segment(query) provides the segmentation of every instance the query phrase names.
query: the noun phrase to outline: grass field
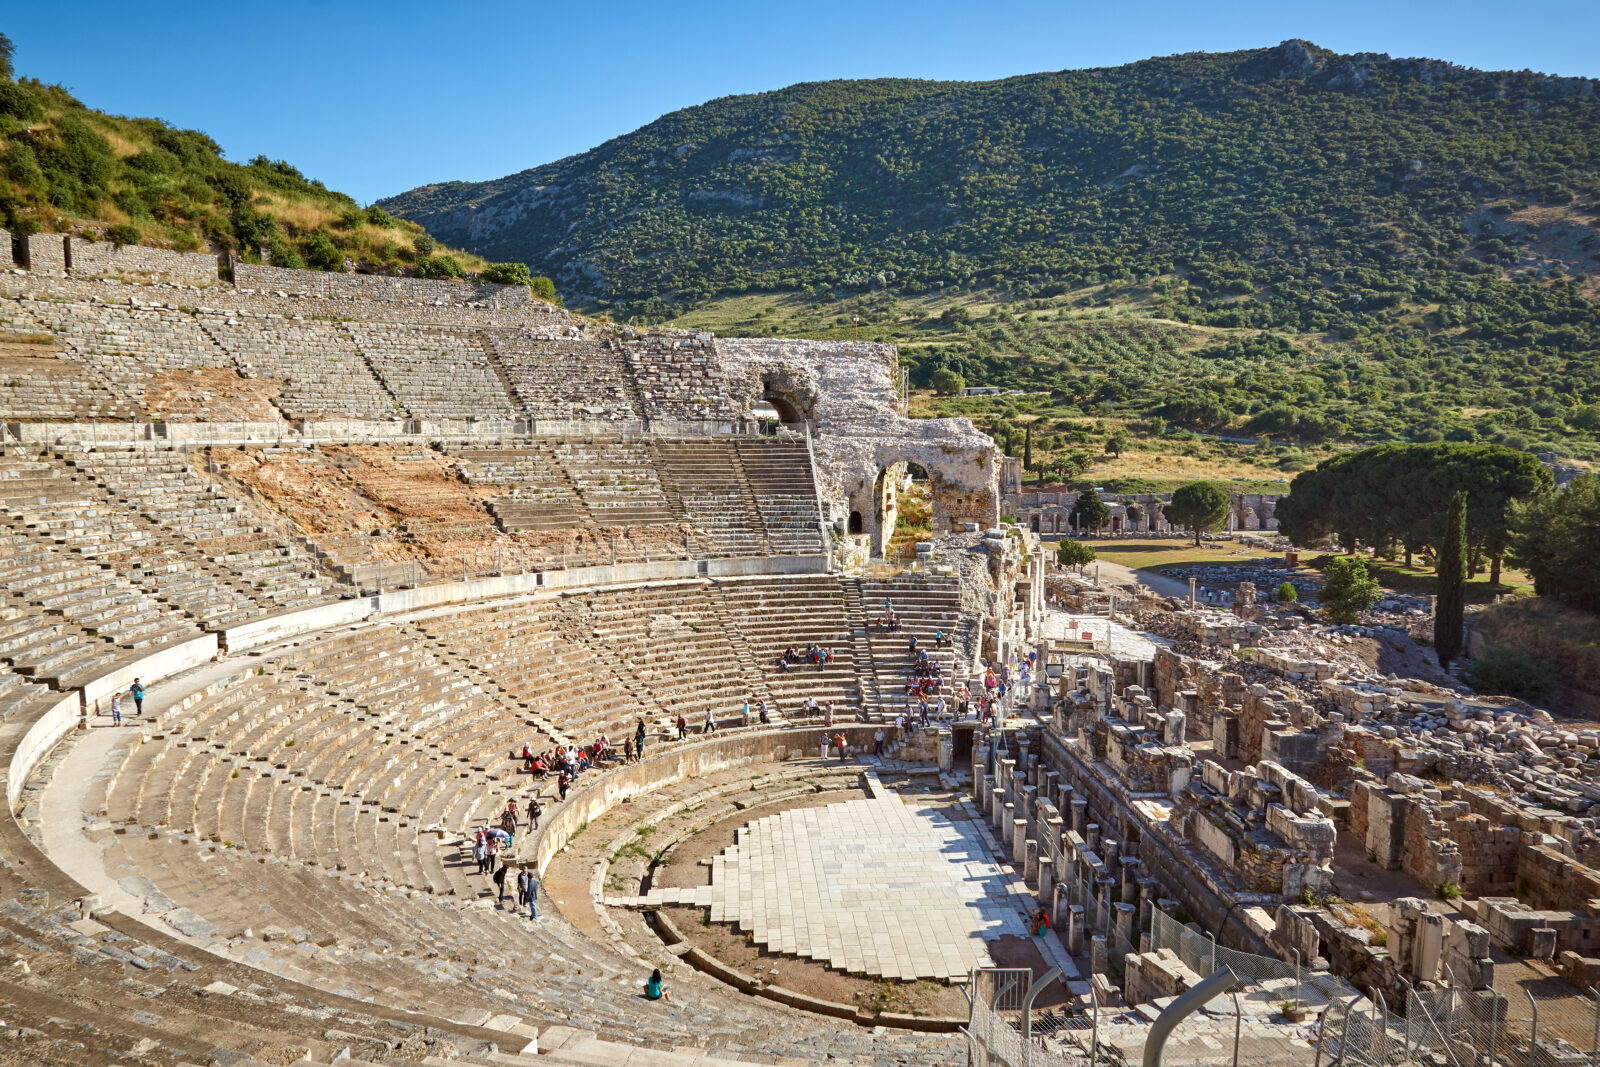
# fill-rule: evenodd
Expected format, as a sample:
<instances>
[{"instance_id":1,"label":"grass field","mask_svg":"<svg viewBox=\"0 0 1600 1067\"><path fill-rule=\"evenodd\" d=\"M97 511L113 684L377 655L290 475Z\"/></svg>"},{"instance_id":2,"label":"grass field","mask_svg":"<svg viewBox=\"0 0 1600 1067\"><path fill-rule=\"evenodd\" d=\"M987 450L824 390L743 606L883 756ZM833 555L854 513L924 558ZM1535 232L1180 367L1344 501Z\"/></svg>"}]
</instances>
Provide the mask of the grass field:
<instances>
[{"instance_id":1,"label":"grass field","mask_svg":"<svg viewBox=\"0 0 1600 1067\"><path fill-rule=\"evenodd\" d=\"M1083 542L1094 549L1098 559L1136 569L1156 570L1194 564L1240 563L1252 560L1273 557L1281 558L1281 554L1228 542L1203 544L1197 550L1191 542L1167 538L1141 539L1090 539Z\"/></svg>"},{"instance_id":2,"label":"grass field","mask_svg":"<svg viewBox=\"0 0 1600 1067\"><path fill-rule=\"evenodd\" d=\"M1437 592L1436 574L1431 568L1415 566L1408 568L1398 562L1389 562L1368 557L1369 568L1383 585L1396 591L1418 595L1427 595ZM1490 585L1487 570L1465 583L1465 602L1471 604L1490 603L1498 595L1531 596L1533 592L1532 579L1526 573L1504 566L1500 585Z\"/></svg>"}]
</instances>

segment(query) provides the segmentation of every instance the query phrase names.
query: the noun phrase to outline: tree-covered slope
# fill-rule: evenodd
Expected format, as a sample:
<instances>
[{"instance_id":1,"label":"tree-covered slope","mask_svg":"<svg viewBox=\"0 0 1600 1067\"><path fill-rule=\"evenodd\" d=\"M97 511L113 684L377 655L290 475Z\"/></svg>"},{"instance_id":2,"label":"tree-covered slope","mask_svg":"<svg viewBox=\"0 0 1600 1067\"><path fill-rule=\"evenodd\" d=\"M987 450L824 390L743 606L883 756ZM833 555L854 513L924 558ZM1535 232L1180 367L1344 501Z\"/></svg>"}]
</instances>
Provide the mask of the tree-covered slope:
<instances>
[{"instance_id":1,"label":"tree-covered slope","mask_svg":"<svg viewBox=\"0 0 1600 1067\"><path fill-rule=\"evenodd\" d=\"M984 84L889 80L809 83L678 111L586 153L491 182L431 185L379 203L442 239L495 259L525 260L583 303L647 322L671 318L735 332L852 336L898 341L919 385L944 366L977 383L1041 390L1087 414L1154 419L1189 429L1332 441L1451 437L1559 447L1573 434L1592 452L1600 438L1600 82L1520 72L1479 72L1431 60L1336 54L1292 40L1270 49L1153 59L1116 68L1029 75ZM1124 308L1177 335L1154 364L1101 345L1076 326L1079 315Z\"/></svg>"},{"instance_id":2,"label":"tree-covered slope","mask_svg":"<svg viewBox=\"0 0 1600 1067\"><path fill-rule=\"evenodd\" d=\"M1172 275L1181 280L1171 299L1224 324L1314 328L1411 299L1426 278L1464 265L1491 275L1521 259L1503 221L1520 200L1591 214L1600 184L1600 104L1593 81L1471 71L1434 61L1334 55L1298 41L1259 51L1174 56L1116 68L1030 75L985 84L882 80L804 84L760 95L725 98L671 114L581 155L492 182L429 186L380 202L445 240L493 258L525 260L580 295L637 305L653 297L680 305L731 292L887 285L907 293L986 282L1037 292L1099 281ZM1586 219L1551 223L1580 242L1594 237ZM1592 243L1562 269L1595 268Z\"/></svg>"},{"instance_id":3,"label":"tree-covered slope","mask_svg":"<svg viewBox=\"0 0 1600 1067\"><path fill-rule=\"evenodd\" d=\"M92 109L61 87L32 78L13 78L13 42L0 33L0 226L18 236L45 230L188 250L232 250L254 260L263 248L277 265L344 271L348 259L365 271L442 276L481 266L473 257L443 251L416 224L395 218L379 208L362 209L353 199L306 177L289 163L258 157L242 165L225 159L219 146L202 132L176 128L159 119L123 117Z\"/></svg>"}]
</instances>

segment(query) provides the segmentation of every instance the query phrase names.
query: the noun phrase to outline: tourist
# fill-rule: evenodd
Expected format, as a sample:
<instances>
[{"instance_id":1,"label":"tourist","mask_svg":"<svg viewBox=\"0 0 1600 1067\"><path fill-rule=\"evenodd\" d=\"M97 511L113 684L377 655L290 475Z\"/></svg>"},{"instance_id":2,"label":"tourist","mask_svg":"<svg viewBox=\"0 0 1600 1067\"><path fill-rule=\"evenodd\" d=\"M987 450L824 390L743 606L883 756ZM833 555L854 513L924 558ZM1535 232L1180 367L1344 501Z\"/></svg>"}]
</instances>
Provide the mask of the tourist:
<instances>
[{"instance_id":1,"label":"tourist","mask_svg":"<svg viewBox=\"0 0 1600 1067\"><path fill-rule=\"evenodd\" d=\"M527 903L527 889L529 877L527 868L519 868L516 878L516 904L519 908Z\"/></svg>"},{"instance_id":2,"label":"tourist","mask_svg":"<svg viewBox=\"0 0 1600 1067\"><path fill-rule=\"evenodd\" d=\"M634 742L632 738L625 739L624 750L624 759L625 763L630 763L634 762Z\"/></svg>"},{"instance_id":3,"label":"tourist","mask_svg":"<svg viewBox=\"0 0 1600 1067\"><path fill-rule=\"evenodd\" d=\"M145 690L140 679L135 677L130 690L130 694L135 703L135 712L136 716L142 716L142 708L145 695Z\"/></svg>"},{"instance_id":4,"label":"tourist","mask_svg":"<svg viewBox=\"0 0 1600 1067\"><path fill-rule=\"evenodd\" d=\"M473 849L473 855L478 867L478 875L486 874L487 844L484 832L481 828L476 834Z\"/></svg>"},{"instance_id":5,"label":"tourist","mask_svg":"<svg viewBox=\"0 0 1600 1067\"><path fill-rule=\"evenodd\" d=\"M686 718L680 713L677 717L676 722L678 737L680 741L686 739L688 726Z\"/></svg>"},{"instance_id":6,"label":"tourist","mask_svg":"<svg viewBox=\"0 0 1600 1067\"><path fill-rule=\"evenodd\" d=\"M845 736L840 732L835 734L835 743L838 749L840 761L846 759L848 754L848 745Z\"/></svg>"},{"instance_id":7,"label":"tourist","mask_svg":"<svg viewBox=\"0 0 1600 1067\"><path fill-rule=\"evenodd\" d=\"M670 1001L670 996L664 988L661 972L655 968L645 984L644 995L647 1000L653 1000Z\"/></svg>"},{"instance_id":8,"label":"tourist","mask_svg":"<svg viewBox=\"0 0 1600 1067\"><path fill-rule=\"evenodd\" d=\"M111 714L113 726L121 726L122 722L121 709L121 694L120 691L113 694L111 700Z\"/></svg>"},{"instance_id":9,"label":"tourist","mask_svg":"<svg viewBox=\"0 0 1600 1067\"><path fill-rule=\"evenodd\" d=\"M527 901L529 909L529 919L534 920L539 919L537 900L539 885L536 872L528 870Z\"/></svg>"},{"instance_id":10,"label":"tourist","mask_svg":"<svg viewBox=\"0 0 1600 1067\"><path fill-rule=\"evenodd\" d=\"M565 799L572 780L564 769L558 776L558 785L559 795L561 800Z\"/></svg>"},{"instance_id":11,"label":"tourist","mask_svg":"<svg viewBox=\"0 0 1600 1067\"><path fill-rule=\"evenodd\" d=\"M530 832L535 829L542 814L542 810L537 793L530 798L527 809L529 828Z\"/></svg>"},{"instance_id":12,"label":"tourist","mask_svg":"<svg viewBox=\"0 0 1600 1067\"><path fill-rule=\"evenodd\" d=\"M883 730L880 726L875 732L874 737L874 756L882 757L884 750L885 735Z\"/></svg>"},{"instance_id":13,"label":"tourist","mask_svg":"<svg viewBox=\"0 0 1600 1067\"><path fill-rule=\"evenodd\" d=\"M498 889L497 906L502 906L505 895L505 887L507 867L502 864L492 877L492 879Z\"/></svg>"},{"instance_id":14,"label":"tourist","mask_svg":"<svg viewBox=\"0 0 1600 1067\"><path fill-rule=\"evenodd\" d=\"M834 705L834 701L830 699L826 702L824 714L825 722L825 726L829 728L833 726L835 720Z\"/></svg>"},{"instance_id":15,"label":"tourist","mask_svg":"<svg viewBox=\"0 0 1600 1067\"><path fill-rule=\"evenodd\" d=\"M717 727L714 718L712 709L708 706L705 713L703 729L703 735L708 735L716 732Z\"/></svg>"},{"instance_id":16,"label":"tourist","mask_svg":"<svg viewBox=\"0 0 1600 1067\"><path fill-rule=\"evenodd\" d=\"M766 700L759 701L759 722L762 724L768 724L770 720Z\"/></svg>"},{"instance_id":17,"label":"tourist","mask_svg":"<svg viewBox=\"0 0 1600 1067\"><path fill-rule=\"evenodd\" d=\"M825 730L821 736L820 745L820 758L824 760L828 758L829 751L831 744L831 738Z\"/></svg>"},{"instance_id":18,"label":"tourist","mask_svg":"<svg viewBox=\"0 0 1600 1067\"><path fill-rule=\"evenodd\" d=\"M747 697L742 705L741 718L741 725L748 728L751 724L751 706L750 701Z\"/></svg>"}]
</instances>

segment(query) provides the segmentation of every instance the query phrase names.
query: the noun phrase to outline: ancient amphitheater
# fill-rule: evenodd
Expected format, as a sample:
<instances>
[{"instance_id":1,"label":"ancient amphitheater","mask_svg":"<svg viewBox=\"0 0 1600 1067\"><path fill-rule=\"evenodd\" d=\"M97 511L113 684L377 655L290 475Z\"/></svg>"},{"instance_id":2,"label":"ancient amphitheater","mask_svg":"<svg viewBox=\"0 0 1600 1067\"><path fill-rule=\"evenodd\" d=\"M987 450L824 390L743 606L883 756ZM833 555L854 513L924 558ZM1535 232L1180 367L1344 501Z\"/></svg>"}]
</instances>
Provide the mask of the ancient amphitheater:
<instances>
[{"instance_id":1,"label":"ancient amphitheater","mask_svg":"<svg viewBox=\"0 0 1600 1067\"><path fill-rule=\"evenodd\" d=\"M1177 996L1226 966L1241 982L1239 1009L1192 1016L1171 1037L1172 1062L1594 1062L1595 1006L1578 991L1596 975L1598 737L1509 702L1481 702L1383 668L1411 645L1401 623L1330 630L1261 603L1241 584L1228 613L1055 571L1034 531L1001 519L1003 457L964 420L907 420L888 347L632 330L571 315L509 287L292 271L58 236L0 237L0 519L5 587L0 626L0 759L11 817L0 822L0 1062L41 1063L906 1064L1084 1064L1137 1058ZM913 470L935 534L908 559L885 550ZM511 876L499 892L473 850L514 799L521 813L497 861ZM521 756L610 742L570 783ZM925 714L906 694L918 679L939 678ZM520 872L537 876L536 917L515 891ZM659 968L671 999L642 995Z\"/></svg>"}]
</instances>

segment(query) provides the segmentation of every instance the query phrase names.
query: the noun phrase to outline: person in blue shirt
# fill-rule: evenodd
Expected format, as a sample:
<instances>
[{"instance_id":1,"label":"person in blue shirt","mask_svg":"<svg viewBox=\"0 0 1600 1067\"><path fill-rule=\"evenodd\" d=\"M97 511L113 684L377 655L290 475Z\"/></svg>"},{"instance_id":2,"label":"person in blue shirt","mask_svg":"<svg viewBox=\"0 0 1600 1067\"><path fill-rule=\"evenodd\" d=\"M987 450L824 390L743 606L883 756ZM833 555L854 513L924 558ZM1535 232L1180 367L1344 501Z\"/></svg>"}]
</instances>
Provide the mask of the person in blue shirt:
<instances>
[{"instance_id":1,"label":"person in blue shirt","mask_svg":"<svg viewBox=\"0 0 1600 1067\"><path fill-rule=\"evenodd\" d=\"M670 997L664 988L660 969L655 969L645 984L644 993L647 1000L655 1000L670 1001Z\"/></svg>"}]
</instances>

